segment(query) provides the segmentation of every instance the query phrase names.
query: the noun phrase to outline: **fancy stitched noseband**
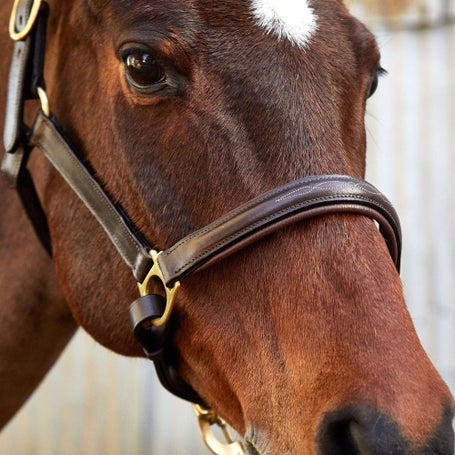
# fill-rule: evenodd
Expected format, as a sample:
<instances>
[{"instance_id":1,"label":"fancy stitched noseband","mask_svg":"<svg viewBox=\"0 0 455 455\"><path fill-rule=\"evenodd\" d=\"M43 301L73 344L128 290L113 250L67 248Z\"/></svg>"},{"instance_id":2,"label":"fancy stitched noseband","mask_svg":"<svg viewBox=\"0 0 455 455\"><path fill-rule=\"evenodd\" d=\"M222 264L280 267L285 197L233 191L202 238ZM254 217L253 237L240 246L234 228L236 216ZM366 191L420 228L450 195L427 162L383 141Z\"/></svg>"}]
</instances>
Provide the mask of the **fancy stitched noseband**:
<instances>
[{"instance_id":1,"label":"fancy stitched noseband","mask_svg":"<svg viewBox=\"0 0 455 455\"><path fill-rule=\"evenodd\" d=\"M228 256L269 234L291 224L326 214L351 213L362 215L376 220L384 237L395 265L399 270L401 247L401 236L399 219L392 205L382 194L366 181L346 175L324 175L307 177L277 188L250 201L218 219L211 224L189 235L164 251L156 252L145 242L123 210L114 203L69 143L48 105L43 76L44 55L48 6L39 0L16 0L10 25L10 33L15 43L9 78L4 136L5 154L1 168L12 187L17 189L27 212L44 247L51 255L51 245L45 213L42 208L27 167L27 160L33 148L39 148L102 226L138 283L140 296L130 307L130 314L136 339L141 343L147 356L154 361L158 375L163 385L175 395L201 405L206 406L197 393L181 379L174 367L175 355L170 336L172 309L180 282L187 276ZM40 97L42 108L38 111L33 127L26 127L23 118L25 100ZM152 293L151 283L161 282L162 290L159 294Z\"/></svg>"}]
</instances>

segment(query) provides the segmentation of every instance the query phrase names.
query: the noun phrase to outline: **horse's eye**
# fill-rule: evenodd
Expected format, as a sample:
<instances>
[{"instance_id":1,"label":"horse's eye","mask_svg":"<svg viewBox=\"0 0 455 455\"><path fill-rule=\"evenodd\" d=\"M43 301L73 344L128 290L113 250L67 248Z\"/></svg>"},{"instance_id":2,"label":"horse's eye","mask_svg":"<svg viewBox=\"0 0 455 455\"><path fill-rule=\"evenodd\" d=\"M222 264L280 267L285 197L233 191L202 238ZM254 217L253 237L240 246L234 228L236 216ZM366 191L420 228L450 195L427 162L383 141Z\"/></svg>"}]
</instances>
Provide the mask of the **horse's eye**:
<instances>
[{"instance_id":1,"label":"horse's eye","mask_svg":"<svg viewBox=\"0 0 455 455\"><path fill-rule=\"evenodd\" d=\"M373 75L373 76L370 81L370 84L368 92L368 98L370 98L376 91L378 86L379 80L379 76L377 72Z\"/></svg>"},{"instance_id":2,"label":"horse's eye","mask_svg":"<svg viewBox=\"0 0 455 455\"><path fill-rule=\"evenodd\" d=\"M378 87L379 81L379 77L387 73L388 72L381 67L379 67L374 73L371 78L369 87L368 92L368 98L370 98L376 91Z\"/></svg>"},{"instance_id":3,"label":"horse's eye","mask_svg":"<svg viewBox=\"0 0 455 455\"><path fill-rule=\"evenodd\" d=\"M129 53L124 57L124 63L126 71L126 75L129 83L135 87L140 89L149 88L157 84L164 82L166 78L166 73L162 67L151 54L146 52L136 51L135 52Z\"/></svg>"}]
</instances>

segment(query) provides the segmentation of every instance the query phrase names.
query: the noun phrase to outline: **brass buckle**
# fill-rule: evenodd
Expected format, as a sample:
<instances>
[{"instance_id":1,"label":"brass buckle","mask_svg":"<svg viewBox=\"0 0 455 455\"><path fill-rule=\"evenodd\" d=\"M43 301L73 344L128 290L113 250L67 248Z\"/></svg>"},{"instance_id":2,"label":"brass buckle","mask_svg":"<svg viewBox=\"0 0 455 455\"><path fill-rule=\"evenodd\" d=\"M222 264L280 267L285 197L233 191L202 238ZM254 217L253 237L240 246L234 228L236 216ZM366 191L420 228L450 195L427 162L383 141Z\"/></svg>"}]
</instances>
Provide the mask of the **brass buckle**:
<instances>
[{"instance_id":1,"label":"brass buckle","mask_svg":"<svg viewBox=\"0 0 455 455\"><path fill-rule=\"evenodd\" d=\"M167 286L162 272L158 263L158 258L161 253L151 249L149 253L153 260L153 265L142 283L138 283L139 290L141 297L151 293L150 289L153 282L159 282L164 290L164 296L166 299L166 307L162 316L156 319L151 320L151 324L156 327L161 326L167 323L171 315L174 304L177 291L180 285L180 282L175 282L171 288Z\"/></svg>"},{"instance_id":2,"label":"brass buckle","mask_svg":"<svg viewBox=\"0 0 455 455\"><path fill-rule=\"evenodd\" d=\"M198 429L205 444L214 455L246 455L240 442L234 441L230 433L226 422L218 416L213 410L205 408L197 404L193 404L193 408L197 416L198 422ZM221 442L213 432L212 429L212 425L217 425L221 430L226 440L226 443Z\"/></svg>"},{"instance_id":3,"label":"brass buckle","mask_svg":"<svg viewBox=\"0 0 455 455\"><path fill-rule=\"evenodd\" d=\"M21 0L15 0L11 14L9 24L9 33L11 38L15 41L20 41L26 38L32 29L37 19L42 2L42 0L34 0L31 7L29 15L24 26L20 31L16 31L16 21ZM46 117L50 117L50 107L46 91L41 87L37 87L37 93L41 104L41 108Z\"/></svg>"},{"instance_id":4,"label":"brass buckle","mask_svg":"<svg viewBox=\"0 0 455 455\"><path fill-rule=\"evenodd\" d=\"M24 26L21 31L16 31L16 18L19 6L21 0L15 0L11 14L9 24L9 32L10 36L14 41L18 41L22 40L27 37L33 27L39 12L41 6L42 0L34 0L28 17L26 22Z\"/></svg>"}]
</instances>

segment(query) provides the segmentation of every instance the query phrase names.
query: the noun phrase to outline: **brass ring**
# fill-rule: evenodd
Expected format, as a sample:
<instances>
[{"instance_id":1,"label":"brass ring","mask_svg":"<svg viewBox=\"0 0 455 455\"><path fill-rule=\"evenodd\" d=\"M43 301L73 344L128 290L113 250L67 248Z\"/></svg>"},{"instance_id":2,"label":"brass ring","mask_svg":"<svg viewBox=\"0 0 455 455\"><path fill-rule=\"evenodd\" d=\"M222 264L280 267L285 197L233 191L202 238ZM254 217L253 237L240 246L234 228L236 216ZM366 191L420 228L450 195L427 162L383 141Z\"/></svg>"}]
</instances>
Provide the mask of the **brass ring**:
<instances>
[{"instance_id":1,"label":"brass ring","mask_svg":"<svg viewBox=\"0 0 455 455\"><path fill-rule=\"evenodd\" d=\"M162 316L151 321L151 324L156 327L162 326L167 323L171 315L176 295L180 285L180 282L175 282L171 288L167 286L162 272L158 263L158 257L161 253L151 249L150 254L153 260L153 265L143 282L138 284L139 291L141 296L146 296L149 292L149 286L154 279L158 280L161 284L163 288L166 301L166 305L165 310Z\"/></svg>"},{"instance_id":2,"label":"brass ring","mask_svg":"<svg viewBox=\"0 0 455 455\"><path fill-rule=\"evenodd\" d=\"M26 23L23 29L19 31L16 31L16 18L19 5L21 0L15 0L11 14L9 24L9 32L10 36L14 41L18 41L22 40L27 37L31 30L35 22L39 12L41 6L42 0L34 0Z\"/></svg>"},{"instance_id":3,"label":"brass ring","mask_svg":"<svg viewBox=\"0 0 455 455\"><path fill-rule=\"evenodd\" d=\"M210 409L206 409L199 405L193 404L193 408L197 416L198 429L205 444L214 455L246 455L242 444L238 441L234 441L231 436L224 421L216 415L214 411ZM216 425L219 426L227 442L221 442L212 430L212 425Z\"/></svg>"}]
</instances>

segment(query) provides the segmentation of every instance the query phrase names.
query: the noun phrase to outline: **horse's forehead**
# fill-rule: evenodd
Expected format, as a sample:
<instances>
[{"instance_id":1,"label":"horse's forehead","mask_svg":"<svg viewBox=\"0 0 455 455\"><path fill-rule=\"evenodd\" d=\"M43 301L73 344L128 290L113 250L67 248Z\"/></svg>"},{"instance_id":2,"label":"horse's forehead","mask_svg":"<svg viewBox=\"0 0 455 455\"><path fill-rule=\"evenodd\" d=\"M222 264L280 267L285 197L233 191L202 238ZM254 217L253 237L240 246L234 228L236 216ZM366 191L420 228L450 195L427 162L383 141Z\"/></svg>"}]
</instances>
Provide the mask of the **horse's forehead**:
<instances>
[{"instance_id":1,"label":"horse's forehead","mask_svg":"<svg viewBox=\"0 0 455 455\"><path fill-rule=\"evenodd\" d=\"M204 11L204 15L214 15L223 14L224 21L229 21L228 17L242 16L242 21L237 17L233 22L238 25L241 23L243 27L257 27L267 34L275 37L279 40L287 40L300 47L307 47L318 28L318 18L310 0L251 0L245 1L231 0L227 2L220 3L203 0L195 0L182 2L178 0L160 0L152 2L145 0L132 1L128 0L111 0L114 5L120 8L116 11L124 12L128 15L134 14L138 17L162 15L177 17L181 19L189 15L190 22L194 24L196 11ZM99 7L110 0L88 0L92 4L98 5L96 10L100 12L104 9Z\"/></svg>"},{"instance_id":2,"label":"horse's forehead","mask_svg":"<svg viewBox=\"0 0 455 455\"><path fill-rule=\"evenodd\" d=\"M301 0L297 2L294 0L250 0L252 16L257 25L265 30L266 33L273 34L279 39L287 39L292 43L299 46L304 47L308 45L312 36L318 28L317 17L313 9L307 0Z\"/></svg>"}]
</instances>

